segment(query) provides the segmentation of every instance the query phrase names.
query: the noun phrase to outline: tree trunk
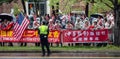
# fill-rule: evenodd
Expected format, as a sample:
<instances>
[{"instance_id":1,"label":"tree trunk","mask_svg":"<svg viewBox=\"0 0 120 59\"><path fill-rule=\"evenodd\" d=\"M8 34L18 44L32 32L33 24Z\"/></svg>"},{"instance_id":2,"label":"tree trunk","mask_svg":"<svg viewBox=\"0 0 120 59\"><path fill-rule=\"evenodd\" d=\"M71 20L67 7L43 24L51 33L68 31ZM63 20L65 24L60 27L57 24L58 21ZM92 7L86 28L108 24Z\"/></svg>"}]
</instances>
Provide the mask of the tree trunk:
<instances>
[{"instance_id":1,"label":"tree trunk","mask_svg":"<svg viewBox=\"0 0 120 59\"><path fill-rule=\"evenodd\" d=\"M117 22L117 26L115 26L114 35L114 41L115 39L114 43L116 46L120 46L120 16L119 18L120 14L119 15L120 12L118 12L118 16L116 16L117 20L116 18Z\"/></svg>"},{"instance_id":2,"label":"tree trunk","mask_svg":"<svg viewBox=\"0 0 120 59\"><path fill-rule=\"evenodd\" d=\"M89 5L88 1L86 4L85 15L88 17Z\"/></svg>"},{"instance_id":3,"label":"tree trunk","mask_svg":"<svg viewBox=\"0 0 120 59\"><path fill-rule=\"evenodd\" d=\"M25 14L26 12L26 10L25 7L26 9L25 4L24 0L21 0L23 6L24 12Z\"/></svg>"},{"instance_id":4,"label":"tree trunk","mask_svg":"<svg viewBox=\"0 0 120 59\"><path fill-rule=\"evenodd\" d=\"M114 10L115 16L115 21L114 34L114 45L119 46L120 46L120 30L119 32L120 28L120 13L119 15L120 11L120 8L118 8L118 3L117 5L115 4L116 5Z\"/></svg>"}]
</instances>

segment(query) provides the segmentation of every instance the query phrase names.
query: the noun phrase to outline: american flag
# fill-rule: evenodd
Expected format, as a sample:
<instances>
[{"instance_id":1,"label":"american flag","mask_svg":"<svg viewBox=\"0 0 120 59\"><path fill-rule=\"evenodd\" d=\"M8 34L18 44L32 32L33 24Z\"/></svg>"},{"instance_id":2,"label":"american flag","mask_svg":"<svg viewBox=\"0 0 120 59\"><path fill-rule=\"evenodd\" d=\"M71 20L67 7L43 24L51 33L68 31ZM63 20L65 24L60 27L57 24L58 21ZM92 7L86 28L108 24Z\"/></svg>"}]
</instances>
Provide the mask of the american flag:
<instances>
[{"instance_id":1,"label":"american flag","mask_svg":"<svg viewBox=\"0 0 120 59\"><path fill-rule=\"evenodd\" d=\"M15 24L14 28L13 32L14 30L13 34L14 38L20 40L24 31L28 25L29 23L29 21L26 17L25 18L21 12L18 16L18 18Z\"/></svg>"}]
</instances>

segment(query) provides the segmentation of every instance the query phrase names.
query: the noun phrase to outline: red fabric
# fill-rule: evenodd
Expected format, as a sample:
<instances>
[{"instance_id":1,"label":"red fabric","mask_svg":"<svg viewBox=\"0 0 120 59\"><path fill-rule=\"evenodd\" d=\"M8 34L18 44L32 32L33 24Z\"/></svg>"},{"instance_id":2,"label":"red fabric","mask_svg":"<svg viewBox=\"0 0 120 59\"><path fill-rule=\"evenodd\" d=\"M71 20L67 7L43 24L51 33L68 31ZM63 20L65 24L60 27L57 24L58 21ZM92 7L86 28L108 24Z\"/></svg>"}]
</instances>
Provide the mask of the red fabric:
<instances>
[{"instance_id":1,"label":"red fabric","mask_svg":"<svg viewBox=\"0 0 120 59\"><path fill-rule=\"evenodd\" d=\"M49 24L49 30L54 30L54 24Z\"/></svg>"},{"instance_id":2,"label":"red fabric","mask_svg":"<svg viewBox=\"0 0 120 59\"><path fill-rule=\"evenodd\" d=\"M72 42L70 43L80 42L78 43L85 42L104 42L108 41L108 30L106 29L103 30L93 30L95 31L89 30L63 30L63 32L56 30L54 30L50 31L48 36L49 38L48 37L49 42L54 43L59 42L60 44L60 37L63 42L63 43ZM12 31L8 32L10 31L3 31L5 32L1 31L0 32L1 32L0 35L0 39L2 38L2 40L0 40L0 42L3 41L1 42L39 42L40 39L39 38L38 31L36 30L25 30L22 36L21 40L16 39L12 36L9 35L14 33L12 32L14 31L10 32ZM60 36L62 33L63 38Z\"/></svg>"},{"instance_id":3,"label":"red fabric","mask_svg":"<svg viewBox=\"0 0 120 59\"><path fill-rule=\"evenodd\" d=\"M13 22L9 24L4 28L1 29L3 30L7 30L5 31L10 30L10 28L12 28L14 23Z\"/></svg>"},{"instance_id":4,"label":"red fabric","mask_svg":"<svg viewBox=\"0 0 120 59\"><path fill-rule=\"evenodd\" d=\"M105 30L93 30L95 31L89 30L64 30L62 34L63 36L63 42L65 43L69 42L73 43L78 42L103 42L108 41L108 30L104 29Z\"/></svg>"},{"instance_id":5,"label":"red fabric","mask_svg":"<svg viewBox=\"0 0 120 59\"><path fill-rule=\"evenodd\" d=\"M1 31L0 29L1 34L0 32L0 42L40 42L40 37L39 39L38 31L36 30L25 30L20 40L15 38L9 34L13 34L13 30L12 32L10 31ZM48 37L48 41L52 43L60 43L60 36L61 32L57 30L52 30L51 32L50 30ZM7 34L6 35L6 33L7 33Z\"/></svg>"},{"instance_id":6,"label":"red fabric","mask_svg":"<svg viewBox=\"0 0 120 59\"><path fill-rule=\"evenodd\" d=\"M61 26L58 24L57 24L54 26L55 30L61 30Z\"/></svg>"}]
</instances>

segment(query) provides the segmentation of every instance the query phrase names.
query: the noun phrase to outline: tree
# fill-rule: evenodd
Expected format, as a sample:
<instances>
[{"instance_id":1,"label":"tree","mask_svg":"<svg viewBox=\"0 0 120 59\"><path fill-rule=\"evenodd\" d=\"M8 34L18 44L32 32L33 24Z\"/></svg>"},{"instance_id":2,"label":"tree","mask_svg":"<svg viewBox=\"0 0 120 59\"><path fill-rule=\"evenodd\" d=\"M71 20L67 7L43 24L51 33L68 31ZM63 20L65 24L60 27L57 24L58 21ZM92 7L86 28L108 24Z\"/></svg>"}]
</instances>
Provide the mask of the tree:
<instances>
[{"instance_id":1,"label":"tree","mask_svg":"<svg viewBox=\"0 0 120 59\"><path fill-rule=\"evenodd\" d=\"M23 6L24 12L25 14L26 12L26 10L25 7L26 9L25 5L25 1L23 0L21 0Z\"/></svg>"},{"instance_id":2,"label":"tree","mask_svg":"<svg viewBox=\"0 0 120 59\"><path fill-rule=\"evenodd\" d=\"M114 11L115 24L114 31L114 45L119 46L120 46L120 35L119 37L120 33L120 30L119 32L120 28L120 13L119 15L120 11L120 0L99 0ZM110 3L107 3L108 2Z\"/></svg>"},{"instance_id":3,"label":"tree","mask_svg":"<svg viewBox=\"0 0 120 59\"><path fill-rule=\"evenodd\" d=\"M18 8L20 8L18 4L16 2L13 7L14 11L14 15L18 15L20 13L20 9Z\"/></svg>"},{"instance_id":4,"label":"tree","mask_svg":"<svg viewBox=\"0 0 120 59\"><path fill-rule=\"evenodd\" d=\"M101 12L105 12L111 10L111 8L107 6L106 4L104 4L102 0L85 0L86 3L86 12L85 13L86 13L86 15L89 15L94 13L101 13ZM109 1L108 0L105 0L104 2L108 3L110 6L113 6L112 3ZM89 11L89 12L88 12ZM89 13L89 14L88 13Z\"/></svg>"},{"instance_id":5,"label":"tree","mask_svg":"<svg viewBox=\"0 0 120 59\"><path fill-rule=\"evenodd\" d=\"M58 13L59 7L59 0L49 0L50 2L49 6L52 8L52 14L54 14Z\"/></svg>"},{"instance_id":6,"label":"tree","mask_svg":"<svg viewBox=\"0 0 120 59\"><path fill-rule=\"evenodd\" d=\"M114 32L114 45L119 46L120 46L120 35L119 37L120 33L120 30L119 32L120 28L120 0L91 0L93 1L95 2L93 2L95 7L92 9L97 8L98 8L98 6L101 8L106 7L104 6L108 6L105 8L103 9L105 9L109 8L108 7L113 10L114 12L115 23ZM92 1L90 0L86 0L89 2L90 2Z\"/></svg>"},{"instance_id":7,"label":"tree","mask_svg":"<svg viewBox=\"0 0 120 59\"><path fill-rule=\"evenodd\" d=\"M13 1L14 0L0 0L0 5L3 3L8 2L9 3Z\"/></svg>"},{"instance_id":8,"label":"tree","mask_svg":"<svg viewBox=\"0 0 120 59\"><path fill-rule=\"evenodd\" d=\"M120 33L120 30L119 32L120 28L120 0L110 0L112 3L114 7L110 7L114 10L115 24L114 31L114 35L115 39L114 37L115 41L114 43L116 46L120 46L120 35L119 37ZM107 4L106 3L106 5L107 5ZM109 6L109 5L108 4L108 6Z\"/></svg>"},{"instance_id":9,"label":"tree","mask_svg":"<svg viewBox=\"0 0 120 59\"><path fill-rule=\"evenodd\" d=\"M12 1L16 1L14 0L0 0L0 4L5 3L11 3ZM15 4L14 7L15 11L14 14L18 14L19 13L18 9L21 8L17 6L19 5ZM21 0L23 6L24 12L25 14L26 12L25 5L25 1L27 0Z\"/></svg>"},{"instance_id":10,"label":"tree","mask_svg":"<svg viewBox=\"0 0 120 59\"><path fill-rule=\"evenodd\" d=\"M88 18L89 8L89 3L87 1L85 10L85 14Z\"/></svg>"},{"instance_id":11,"label":"tree","mask_svg":"<svg viewBox=\"0 0 120 59\"><path fill-rule=\"evenodd\" d=\"M52 9L55 10L59 9L59 5L60 7L59 3L62 4L63 9L62 7L63 12L62 10L62 12L66 14L69 14L71 12L72 8L72 5L78 0L50 0L50 7L54 8Z\"/></svg>"}]
</instances>

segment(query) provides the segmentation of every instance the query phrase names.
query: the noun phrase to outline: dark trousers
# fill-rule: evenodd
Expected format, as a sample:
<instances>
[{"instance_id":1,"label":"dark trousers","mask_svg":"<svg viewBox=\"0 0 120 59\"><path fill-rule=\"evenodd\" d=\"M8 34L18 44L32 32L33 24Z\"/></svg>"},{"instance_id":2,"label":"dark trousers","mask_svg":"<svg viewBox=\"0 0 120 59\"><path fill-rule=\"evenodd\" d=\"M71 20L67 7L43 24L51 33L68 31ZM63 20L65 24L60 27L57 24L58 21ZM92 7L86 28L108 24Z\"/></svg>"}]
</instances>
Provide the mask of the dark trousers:
<instances>
[{"instance_id":1,"label":"dark trousers","mask_svg":"<svg viewBox=\"0 0 120 59\"><path fill-rule=\"evenodd\" d=\"M20 46L27 46L27 45L26 41L25 43L21 43Z\"/></svg>"},{"instance_id":2,"label":"dark trousers","mask_svg":"<svg viewBox=\"0 0 120 59\"><path fill-rule=\"evenodd\" d=\"M35 45L36 46L40 46L40 42L36 42Z\"/></svg>"},{"instance_id":3,"label":"dark trousers","mask_svg":"<svg viewBox=\"0 0 120 59\"><path fill-rule=\"evenodd\" d=\"M0 46L5 46L5 42L0 42ZM14 43L10 42L9 41L8 46L13 46L13 44Z\"/></svg>"},{"instance_id":4,"label":"dark trousers","mask_svg":"<svg viewBox=\"0 0 120 59\"><path fill-rule=\"evenodd\" d=\"M49 45L48 40L48 35L41 34L40 37L41 44L42 50L43 55L45 55L45 48L44 47L48 48L47 49L47 55L51 54L50 53Z\"/></svg>"}]
</instances>

